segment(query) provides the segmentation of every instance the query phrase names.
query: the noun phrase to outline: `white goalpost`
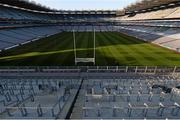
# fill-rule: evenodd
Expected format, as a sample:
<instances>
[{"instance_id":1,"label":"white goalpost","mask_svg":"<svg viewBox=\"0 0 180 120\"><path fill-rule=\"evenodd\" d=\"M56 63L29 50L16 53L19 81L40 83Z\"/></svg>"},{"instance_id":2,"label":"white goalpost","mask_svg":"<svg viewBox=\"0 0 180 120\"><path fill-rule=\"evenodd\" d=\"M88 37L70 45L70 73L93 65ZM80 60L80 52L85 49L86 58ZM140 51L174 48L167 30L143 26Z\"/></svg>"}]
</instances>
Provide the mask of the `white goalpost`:
<instances>
[{"instance_id":1,"label":"white goalpost","mask_svg":"<svg viewBox=\"0 0 180 120\"><path fill-rule=\"evenodd\" d=\"M93 43L93 57L92 58L86 57L88 58L83 58L77 57L77 53L76 40L76 35L74 29L73 32L74 48L74 52L75 64L76 65L79 63L93 63L95 66L95 62L96 50L95 52L96 46L96 41L95 28L93 34L94 32L94 35L93 40L94 38Z\"/></svg>"}]
</instances>

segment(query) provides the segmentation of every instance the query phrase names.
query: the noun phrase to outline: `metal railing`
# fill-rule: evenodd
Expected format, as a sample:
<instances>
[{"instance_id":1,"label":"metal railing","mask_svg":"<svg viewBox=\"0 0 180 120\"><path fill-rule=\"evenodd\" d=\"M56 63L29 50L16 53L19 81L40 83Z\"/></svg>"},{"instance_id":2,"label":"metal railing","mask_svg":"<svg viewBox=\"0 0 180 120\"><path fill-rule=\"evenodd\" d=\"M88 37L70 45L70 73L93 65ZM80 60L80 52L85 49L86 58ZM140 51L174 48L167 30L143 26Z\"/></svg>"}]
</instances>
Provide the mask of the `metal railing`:
<instances>
[{"instance_id":1,"label":"metal railing","mask_svg":"<svg viewBox=\"0 0 180 120\"><path fill-rule=\"evenodd\" d=\"M63 73L70 72L74 73L83 72L91 73L102 72L122 73L144 73L157 74L176 73L180 73L180 66L1 66L0 69L0 73L34 73L38 72L47 73L59 73L59 72Z\"/></svg>"}]
</instances>

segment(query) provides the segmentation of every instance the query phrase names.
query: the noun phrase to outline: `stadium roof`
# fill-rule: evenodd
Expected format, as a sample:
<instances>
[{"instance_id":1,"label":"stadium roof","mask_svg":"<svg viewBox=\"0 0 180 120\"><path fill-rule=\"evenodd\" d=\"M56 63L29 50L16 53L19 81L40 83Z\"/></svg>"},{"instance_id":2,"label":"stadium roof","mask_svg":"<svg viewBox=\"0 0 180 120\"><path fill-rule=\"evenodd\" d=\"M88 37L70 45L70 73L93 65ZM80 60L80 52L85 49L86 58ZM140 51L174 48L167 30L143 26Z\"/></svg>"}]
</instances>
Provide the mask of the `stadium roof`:
<instances>
[{"instance_id":1,"label":"stadium roof","mask_svg":"<svg viewBox=\"0 0 180 120\"><path fill-rule=\"evenodd\" d=\"M15 9L24 10L30 12L39 13L50 14L54 14L69 15L88 15L86 14L93 15L103 14L105 15L107 14L116 15L116 11L114 10L87 10L79 11L81 10L77 11L79 10L73 11L75 10L71 11L73 10L68 10L54 11L48 11L50 12L45 11L41 11L29 9L23 8L18 7L5 4L1 4L0 2L0 6L7 7Z\"/></svg>"},{"instance_id":2,"label":"stadium roof","mask_svg":"<svg viewBox=\"0 0 180 120\"><path fill-rule=\"evenodd\" d=\"M180 2L180 0L141 0L137 2L133 4L132 4L125 8L125 11L128 12L132 12L139 11L147 9L151 9L151 8L159 6L164 7L166 7L162 5L166 5L171 4L173 7L174 4L172 3L179 2Z\"/></svg>"},{"instance_id":3,"label":"stadium roof","mask_svg":"<svg viewBox=\"0 0 180 120\"><path fill-rule=\"evenodd\" d=\"M21 8L23 8L31 10L44 11L48 12L53 11L53 10L45 6L40 5L42 4L37 4L34 2L29 2L29 0L0 0L1 5L2 4L6 4L11 6L15 6Z\"/></svg>"}]
</instances>

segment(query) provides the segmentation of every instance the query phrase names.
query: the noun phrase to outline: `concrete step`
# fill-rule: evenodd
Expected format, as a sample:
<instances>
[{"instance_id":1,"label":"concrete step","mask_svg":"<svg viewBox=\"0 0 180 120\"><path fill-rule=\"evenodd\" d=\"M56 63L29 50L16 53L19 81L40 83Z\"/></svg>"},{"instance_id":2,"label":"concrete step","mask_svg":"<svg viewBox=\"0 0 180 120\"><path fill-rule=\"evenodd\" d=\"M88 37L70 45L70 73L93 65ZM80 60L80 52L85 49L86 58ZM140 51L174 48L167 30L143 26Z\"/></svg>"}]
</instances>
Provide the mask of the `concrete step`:
<instances>
[{"instance_id":1,"label":"concrete step","mask_svg":"<svg viewBox=\"0 0 180 120\"><path fill-rule=\"evenodd\" d=\"M84 100L84 90L81 90L78 97L74 107L73 111L71 115L71 119L82 119L83 113L82 106L83 108Z\"/></svg>"}]
</instances>

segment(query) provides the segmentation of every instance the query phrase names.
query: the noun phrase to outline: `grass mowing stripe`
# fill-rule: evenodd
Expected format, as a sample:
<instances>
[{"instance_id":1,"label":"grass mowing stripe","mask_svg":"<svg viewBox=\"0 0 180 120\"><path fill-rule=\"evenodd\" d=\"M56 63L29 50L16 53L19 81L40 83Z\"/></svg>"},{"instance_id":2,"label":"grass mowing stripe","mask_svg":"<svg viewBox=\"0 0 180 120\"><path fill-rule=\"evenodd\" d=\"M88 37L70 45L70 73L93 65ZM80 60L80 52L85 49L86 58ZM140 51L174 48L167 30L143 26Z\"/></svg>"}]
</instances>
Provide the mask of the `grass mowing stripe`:
<instances>
[{"instance_id":1,"label":"grass mowing stripe","mask_svg":"<svg viewBox=\"0 0 180 120\"><path fill-rule=\"evenodd\" d=\"M120 64L118 65L176 65L180 65L180 55L166 49L155 46L144 42L132 37L116 32L96 32L96 65L116 65L114 61L118 61ZM30 43L13 49L8 50L1 54L0 65L74 65L74 61L73 42L72 32L65 32L45 38L41 40ZM87 57L91 56L93 49L93 32L80 32L78 36L77 35L78 43L77 43L80 47L80 55ZM12 56L2 59L2 56L8 56L13 54L17 56ZM9 58L13 58L9 60Z\"/></svg>"},{"instance_id":2,"label":"grass mowing stripe","mask_svg":"<svg viewBox=\"0 0 180 120\"><path fill-rule=\"evenodd\" d=\"M14 55L18 53L18 54L22 54L30 51L32 52L41 51L45 50L44 45L46 45L50 46L49 43L50 40L54 40L56 36L60 36L62 35L63 38L63 35L65 34L60 33L60 34L53 35L53 36L41 39L37 41L31 42L33 43L26 44L22 46L17 47L12 49L10 49L6 51L5 50L5 54L10 55ZM50 49L45 49L48 50ZM61 37L58 37L60 38L61 38Z\"/></svg>"},{"instance_id":3,"label":"grass mowing stripe","mask_svg":"<svg viewBox=\"0 0 180 120\"><path fill-rule=\"evenodd\" d=\"M89 32L89 34L87 46L88 50L87 53L87 57L93 58L94 52L93 54L94 44L94 38L93 37L94 33L93 32ZM90 48L90 49L89 50L89 48Z\"/></svg>"},{"instance_id":4,"label":"grass mowing stripe","mask_svg":"<svg viewBox=\"0 0 180 120\"><path fill-rule=\"evenodd\" d=\"M136 50L135 54L140 58L137 59L140 59L139 62L143 62L139 64L146 65L152 65L149 63L158 64L162 64L166 65L166 63L160 60L164 58L161 58L159 59L160 56L153 56L153 58L151 54L150 53L152 53L148 50L147 49L144 45L148 44L150 43L141 42L143 43L142 46L136 45L129 47L132 49ZM142 51L143 50L144 55L140 54L137 53ZM118 35L120 36L118 37L122 37L126 39L128 37L125 37L121 35L122 36ZM151 60L153 59L148 59L146 58L150 58L150 57L154 59L154 61ZM151 56L147 57L149 56L147 56L148 52ZM131 39L130 41L132 41ZM136 39L135 40L136 42Z\"/></svg>"},{"instance_id":5,"label":"grass mowing stripe","mask_svg":"<svg viewBox=\"0 0 180 120\"><path fill-rule=\"evenodd\" d=\"M44 63L45 61L46 63L48 59L51 60L52 60L52 62L56 59L52 59L57 57L59 56L53 57L50 59L50 56L52 55L45 55L47 56L44 55L42 56L30 57L26 58L23 60L19 60L17 61L22 61L18 64L23 64L24 62L24 64L30 60L33 60L29 63L33 63L34 61L34 63L39 65L40 63L40 65ZM65 37L68 38L68 39L67 39L62 42L68 42L68 40L69 39L70 39L71 38ZM58 44L62 47L62 43ZM63 46L67 47L66 44ZM60 38L62 37L57 37ZM59 42L61 42L60 40Z\"/></svg>"},{"instance_id":6,"label":"grass mowing stripe","mask_svg":"<svg viewBox=\"0 0 180 120\"><path fill-rule=\"evenodd\" d=\"M106 47L107 54L105 55L107 56L112 59L110 60L112 61L108 61L115 65L116 63L117 65L117 61L119 60L117 60L119 56L118 51L116 48L117 47L111 46L107 46L109 47ZM108 39L110 38L107 36L108 33L104 34L102 34L104 38L104 40L106 43L106 45L111 44L112 44L112 40L111 42L112 39Z\"/></svg>"},{"instance_id":7,"label":"grass mowing stripe","mask_svg":"<svg viewBox=\"0 0 180 120\"><path fill-rule=\"evenodd\" d=\"M139 44L142 44L143 46L144 42L136 42L136 39L132 40L130 39L129 41L129 38L124 38L123 35L118 35L117 38L126 40L130 45L130 47L128 47L132 50L130 51L133 51L133 56L135 54L134 58L137 58L141 60L137 62L139 62L139 64L148 64L149 60L148 60L145 58L144 57L145 53L144 55L144 52L141 52L142 50L141 49L143 48L139 47ZM143 63L140 62L143 61ZM143 53L143 55L141 54ZM127 59L128 61L128 58Z\"/></svg>"},{"instance_id":8,"label":"grass mowing stripe","mask_svg":"<svg viewBox=\"0 0 180 120\"><path fill-rule=\"evenodd\" d=\"M66 58L65 58L67 53L64 55L60 55L64 53L56 53L58 54L54 53L56 54L52 54L49 56L43 56L42 55L43 59L38 61L44 61L46 64L46 62L49 63L52 61L52 65L54 63L58 64L59 62L59 64L64 62ZM62 44L60 40L59 42L61 43L57 44L56 49L57 52L59 47L64 47L61 49L66 50L71 48L72 50L73 45L68 43L73 43L71 41L73 40L69 37L66 37L67 39L63 41L63 42ZM68 36L69 36L69 33L65 34ZM50 60L49 57L53 59L54 60Z\"/></svg>"},{"instance_id":9,"label":"grass mowing stripe","mask_svg":"<svg viewBox=\"0 0 180 120\"><path fill-rule=\"evenodd\" d=\"M134 60L136 63L140 62L136 60L136 58L134 58L134 56L132 55L133 51L131 49L126 50L128 52L128 56L131 56L131 57L128 57L128 59L126 59L129 63L132 63L133 62L134 63ZM123 38L120 39L122 44L129 45L129 42L127 40L124 40ZM114 36L114 33L109 34L107 37L112 38ZM131 58L130 60L129 58ZM114 39L117 40L117 39ZM119 39L118 39L119 40ZM136 60L136 61L135 60Z\"/></svg>"},{"instance_id":10,"label":"grass mowing stripe","mask_svg":"<svg viewBox=\"0 0 180 120\"><path fill-rule=\"evenodd\" d=\"M74 63L74 51L72 51L71 54L68 54L66 53L63 58L64 58L62 62L62 63L69 64L70 61L71 65L75 64ZM76 34L76 45L81 45L81 41L83 40L84 35L83 34L79 34L79 32L77 36ZM72 35L71 40L72 42L66 43L70 45L67 46L72 46L72 50L73 49L73 37ZM77 50L78 49L82 47L76 46ZM78 51L77 54L77 58L79 54L79 53Z\"/></svg>"},{"instance_id":11,"label":"grass mowing stripe","mask_svg":"<svg viewBox=\"0 0 180 120\"><path fill-rule=\"evenodd\" d=\"M18 63L21 64L26 63L30 60L32 59L32 62L29 62L37 65L48 65L50 62L52 66L55 62L56 64L55 60L60 56L57 54L53 54L51 55L47 55L32 57L28 58L23 60L22 63ZM68 42L68 40L67 40L63 42ZM57 46L55 47L58 47L58 43ZM60 40L59 42L61 42Z\"/></svg>"},{"instance_id":12,"label":"grass mowing stripe","mask_svg":"<svg viewBox=\"0 0 180 120\"><path fill-rule=\"evenodd\" d=\"M129 62L128 63L133 65L135 63L133 62L138 63L140 62L136 60L136 56L132 55L133 53L134 55L133 51L134 53L134 50L131 50L131 47L135 44L137 43L131 43L128 39L126 40L123 38L118 38L120 37L116 34L118 33L113 33L112 32L111 37L115 37L116 38L115 41L120 40L122 41L120 42L124 45L122 46L125 46L126 50L126 54L124 55L125 57L125 61ZM130 46L128 48L128 50L126 46ZM127 56L128 53L128 58Z\"/></svg>"},{"instance_id":13,"label":"grass mowing stripe","mask_svg":"<svg viewBox=\"0 0 180 120\"><path fill-rule=\"evenodd\" d=\"M115 44L115 46L113 46L116 50L116 55L120 54L119 55L120 57L116 59L118 60L120 65L124 65L128 64L128 62L125 58L125 57L123 56L128 54L127 50L127 46L126 48L122 43L121 39L117 39L117 38L113 36L111 40L111 44Z\"/></svg>"},{"instance_id":14,"label":"grass mowing stripe","mask_svg":"<svg viewBox=\"0 0 180 120\"><path fill-rule=\"evenodd\" d=\"M159 54L152 54L152 51L161 51L159 50L164 51L168 51L166 52L170 51L169 52L171 51L164 49L164 50L159 47L156 47L148 43L144 43L142 47L138 47L140 46L136 47L137 51L139 48L143 48L143 51L145 55L144 57L147 59L149 59L149 62L153 63L152 62L149 58L153 58L155 61L153 62L156 62L158 64L162 64L167 65L167 61L168 61L168 63L172 62L168 60L162 61L162 59L168 59L163 55L159 56ZM126 36L122 36L122 37L127 38ZM172 51L171 56L173 53ZM150 54L147 54L148 53Z\"/></svg>"},{"instance_id":15,"label":"grass mowing stripe","mask_svg":"<svg viewBox=\"0 0 180 120\"><path fill-rule=\"evenodd\" d=\"M149 59L145 59L147 58L143 56L146 56L146 54L144 52L145 52L146 48L139 47L139 43L138 46L136 43L134 46L133 44L130 48L134 50L135 50L135 52L137 55L138 59L142 59L138 62L142 62L142 61L144 62L139 64L148 64L149 63ZM142 41L142 45L143 45L147 43L143 43ZM143 53L145 54L143 55L141 54ZM122 36L121 36L119 37L124 37ZM143 49L143 52L140 52L142 51ZM131 40L130 41L131 43ZM135 41L136 41L136 40L135 39ZM148 52L147 51L147 53L148 53ZM140 53L140 54L139 55L139 53ZM151 62L152 62L152 61L151 60Z\"/></svg>"},{"instance_id":16,"label":"grass mowing stripe","mask_svg":"<svg viewBox=\"0 0 180 120\"><path fill-rule=\"evenodd\" d=\"M81 39L78 39L79 43L78 43L80 46L80 48L84 48L86 50L79 51L77 57L84 58L88 57L87 56L87 51L89 38L88 40L89 37L89 34L91 33L88 32L84 32L80 33L82 37Z\"/></svg>"},{"instance_id":17,"label":"grass mowing stripe","mask_svg":"<svg viewBox=\"0 0 180 120\"><path fill-rule=\"evenodd\" d=\"M105 39L102 38L104 38L100 32L98 33L96 33L96 64L100 65L104 65L102 64L107 65L108 63L108 56L107 58L106 53L103 49L103 48L100 47L103 45L105 45L105 41L104 43Z\"/></svg>"}]
</instances>

